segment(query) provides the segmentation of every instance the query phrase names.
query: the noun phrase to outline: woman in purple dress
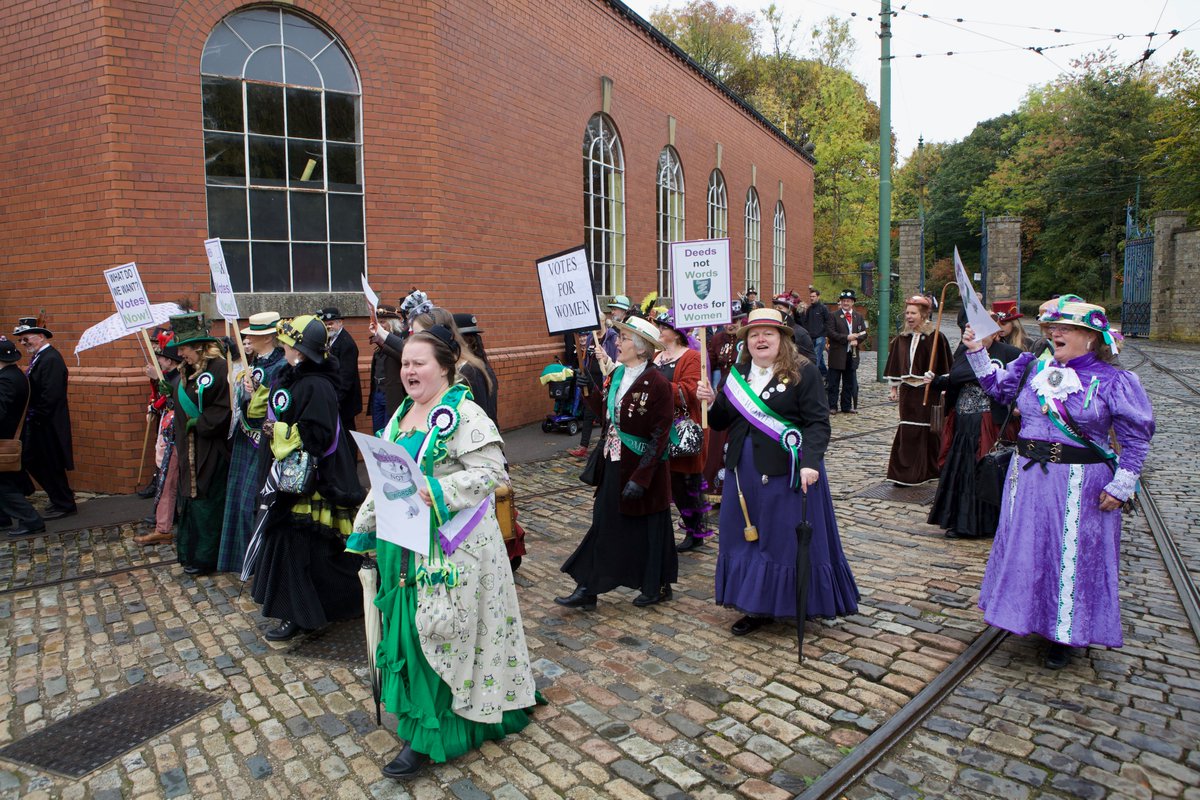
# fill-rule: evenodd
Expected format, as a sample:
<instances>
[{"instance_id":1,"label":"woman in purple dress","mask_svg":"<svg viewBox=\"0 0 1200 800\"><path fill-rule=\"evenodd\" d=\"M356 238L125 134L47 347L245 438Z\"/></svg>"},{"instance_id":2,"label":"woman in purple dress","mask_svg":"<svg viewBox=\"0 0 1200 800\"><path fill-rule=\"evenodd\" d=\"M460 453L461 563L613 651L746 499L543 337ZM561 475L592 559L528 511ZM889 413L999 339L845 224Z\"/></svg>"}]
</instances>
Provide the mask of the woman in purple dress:
<instances>
[{"instance_id":1,"label":"woman in purple dress","mask_svg":"<svg viewBox=\"0 0 1200 800\"><path fill-rule=\"evenodd\" d=\"M720 544L715 580L715 602L745 614L731 628L733 635L745 635L776 619L797 617L796 529L807 506L807 521L813 526L806 617L832 617L856 613L859 593L842 549L823 459L830 435L825 389L817 366L796 351L791 326L774 309L755 309L738 335L745 343L738 363L731 371L719 398L706 380L696 390L701 402L715 401L708 417L714 430L728 429L726 471L719 522ZM754 526L757 538L747 539L747 527Z\"/></svg>"},{"instance_id":2,"label":"woman in purple dress","mask_svg":"<svg viewBox=\"0 0 1200 800\"><path fill-rule=\"evenodd\" d=\"M1118 597L1118 581L1121 505L1132 498L1155 427L1151 405L1136 375L1112 364L1117 346L1102 307L1064 298L1041 317L1053 347L1053 359L1041 360L1026 352L1002 370L991 360L969 326L963 336L969 359L982 387L999 403L1016 401L1022 417L1017 450L1004 481L1000 523L982 584L979 604L986 622L1020 635L1038 633L1051 642L1044 661L1046 668L1061 669L1070 661L1071 648L1096 644L1117 648L1123 644ZM1119 458L1108 449L1110 428L1120 446Z\"/></svg>"}]
</instances>

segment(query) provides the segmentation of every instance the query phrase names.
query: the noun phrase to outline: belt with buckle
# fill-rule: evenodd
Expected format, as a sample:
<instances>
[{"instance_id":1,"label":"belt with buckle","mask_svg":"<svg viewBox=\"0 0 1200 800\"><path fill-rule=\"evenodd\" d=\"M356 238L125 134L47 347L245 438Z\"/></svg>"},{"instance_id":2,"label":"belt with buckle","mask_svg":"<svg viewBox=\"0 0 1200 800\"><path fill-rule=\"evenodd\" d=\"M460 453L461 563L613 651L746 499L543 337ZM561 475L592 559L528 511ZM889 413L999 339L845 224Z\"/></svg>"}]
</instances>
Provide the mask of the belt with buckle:
<instances>
[{"instance_id":1,"label":"belt with buckle","mask_svg":"<svg viewBox=\"0 0 1200 800\"><path fill-rule=\"evenodd\" d=\"M1097 453L1088 448L1078 447L1058 442L1039 440L1017 439L1017 454L1030 460L1022 468L1027 470L1036 463L1041 466L1043 472L1048 472L1047 464L1079 464L1102 463L1105 459Z\"/></svg>"}]
</instances>

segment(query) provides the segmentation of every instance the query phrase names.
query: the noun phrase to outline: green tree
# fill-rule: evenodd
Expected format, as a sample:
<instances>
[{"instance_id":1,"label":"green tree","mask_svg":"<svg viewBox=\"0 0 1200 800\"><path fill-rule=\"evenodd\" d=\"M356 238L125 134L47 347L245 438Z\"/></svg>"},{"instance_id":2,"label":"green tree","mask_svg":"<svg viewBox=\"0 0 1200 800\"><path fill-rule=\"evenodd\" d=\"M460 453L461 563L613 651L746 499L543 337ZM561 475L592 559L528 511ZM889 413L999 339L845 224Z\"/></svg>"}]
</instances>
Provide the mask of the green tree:
<instances>
[{"instance_id":1,"label":"green tree","mask_svg":"<svg viewBox=\"0 0 1200 800\"><path fill-rule=\"evenodd\" d=\"M711 0L691 0L677 12L664 8L657 9L650 15L650 22L670 38L694 60L722 81L727 81L745 69L757 48L757 37L754 14L739 12L734 6L719 6Z\"/></svg>"},{"instance_id":2,"label":"green tree","mask_svg":"<svg viewBox=\"0 0 1200 800\"><path fill-rule=\"evenodd\" d=\"M1185 50L1164 68L1161 82L1166 101L1156 108L1154 120L1159 133L1142 165L1153 183L1155 203L1160 209L1188 210L1193 222L1200 218L1200 59L1194 51Z\"/></svg>"}]
</instances>

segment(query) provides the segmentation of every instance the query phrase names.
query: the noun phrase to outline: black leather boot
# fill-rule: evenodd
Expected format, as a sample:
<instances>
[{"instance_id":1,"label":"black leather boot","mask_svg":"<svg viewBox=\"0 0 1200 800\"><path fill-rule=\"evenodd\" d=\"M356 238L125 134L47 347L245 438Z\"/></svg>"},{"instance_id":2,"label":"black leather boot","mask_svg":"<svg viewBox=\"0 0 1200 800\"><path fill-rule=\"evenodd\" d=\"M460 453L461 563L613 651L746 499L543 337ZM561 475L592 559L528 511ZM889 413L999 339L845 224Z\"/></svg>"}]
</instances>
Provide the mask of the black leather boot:
<instances>
[{"instance_id":1,"label":"black leather boot","mask_svg":"<svg viewBox=\"0 0 1200 800\"><path fill-rule=\"evenodd\" d=\"M597 602L597 595L588 593L586 588L582 586L577 586L575 590L571 595L564 597L558 597L554 598L554 602L559 605L570 608L577 608L581 610L595 610Z\"/></svg>"},{"instance_id":2,"label":"black leather boot","mask_svg":"<svg viewBox=\"0 0 1200 800\"><path fill-rule=\"evenodd\" d=\"M145 488L136 491L138 496L144 498L150 498L156 495L159 475L159 470L156 469Z\"/></svg>"}]
</instances>

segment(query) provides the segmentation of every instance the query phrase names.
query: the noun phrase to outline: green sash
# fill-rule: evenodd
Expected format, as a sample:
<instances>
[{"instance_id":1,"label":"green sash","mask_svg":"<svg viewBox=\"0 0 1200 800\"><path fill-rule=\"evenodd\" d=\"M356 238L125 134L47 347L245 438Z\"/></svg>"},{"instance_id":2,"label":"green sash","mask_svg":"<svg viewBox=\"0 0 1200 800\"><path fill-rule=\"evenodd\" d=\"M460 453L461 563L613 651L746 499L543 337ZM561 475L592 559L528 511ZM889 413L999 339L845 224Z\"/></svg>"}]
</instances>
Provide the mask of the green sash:
<instances>
[{"instance_id":1,"label":"green sash","mask_svg":"<svg viewBox=\"0 0 1200 800\"><path fill-rule=\"evenodd\" d=\"M626 432L621 430L616 405L616 394L625 370L624 365L620 365L612 372L607 401L607 406L610 423L614 426L623 445L640 457L646 453L650 445L650 440ZM670 429L669 441L674 444L678 444L679 440L677 431L672 425ZM669 448L665 448L661 458L666 461L669 457ZM653 368L651 365L647 365L647 369Z\"/></svg>"}]
</instances>

